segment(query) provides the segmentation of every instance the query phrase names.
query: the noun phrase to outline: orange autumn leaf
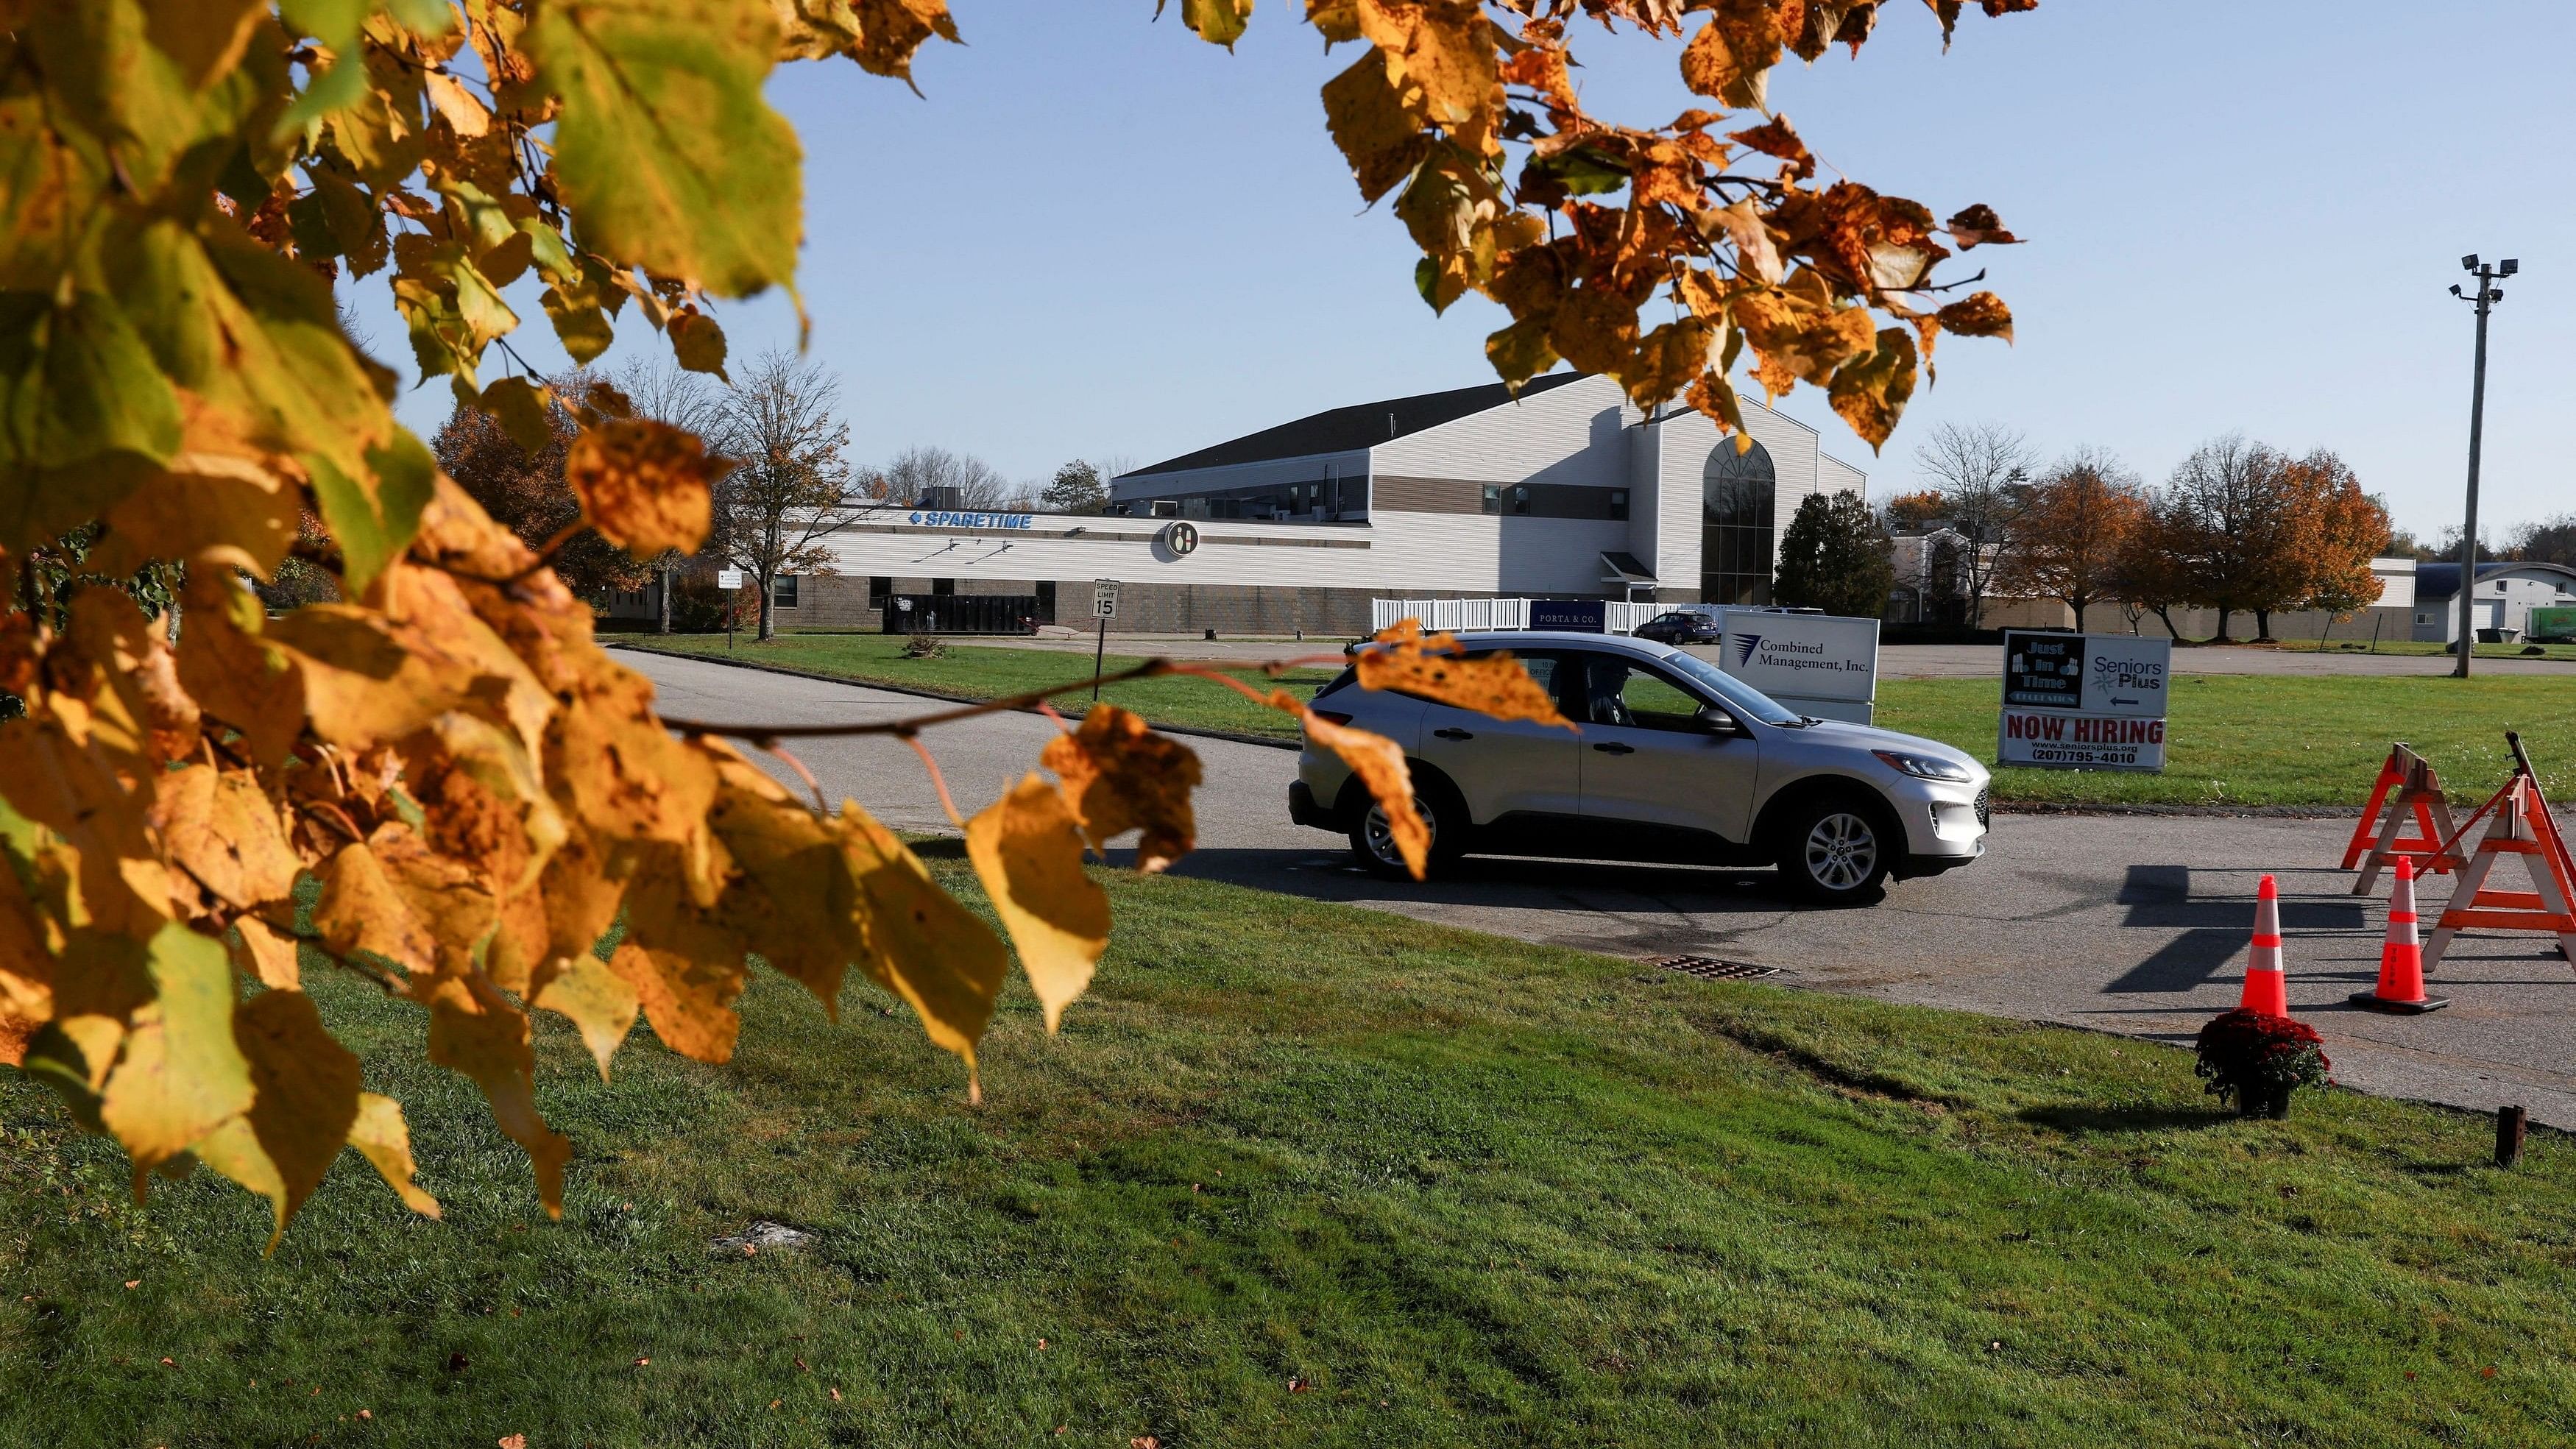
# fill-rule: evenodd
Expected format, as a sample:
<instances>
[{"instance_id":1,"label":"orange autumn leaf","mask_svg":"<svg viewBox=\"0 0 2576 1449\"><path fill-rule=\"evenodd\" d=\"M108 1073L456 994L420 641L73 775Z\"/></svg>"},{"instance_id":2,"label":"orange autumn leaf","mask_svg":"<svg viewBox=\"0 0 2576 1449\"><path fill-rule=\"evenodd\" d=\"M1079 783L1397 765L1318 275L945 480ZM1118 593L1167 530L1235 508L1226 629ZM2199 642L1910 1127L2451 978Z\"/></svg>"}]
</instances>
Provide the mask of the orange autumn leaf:
<instances>
[{"instance_id":1,"label":"orange autumn leaf","mask_svg":"<svg viewBox=\"0 0 2576 1449\"><path fill-rule=\"evenodd\" d=\"M584 517L605 536L643 560L669 550L693 553L704 540L711 522L711 487L730 465L707 456L700 439L681 429L652 419L604 419L585 429L572 445L565 461L565 479L581 501Z\"/></svg>"},{"instance_id":2,"label":"orange autumn leaf","mask_svg":"<svg viewBox=\"0 0 2576 1449\"><path fill-rule=\"evenodd\" d=\"M1418 620L1408 618L1379 633L1354 659L1358 683L1368 689L1396 691L1482 713L1501 720L1524 720L1576 730L1576 726L1559 712L1553 699L1509 652L1499 651L1467 658L1452 634L1424 634Z\"/></svg>"},{"instance_id":3,"label":"orange autumn leaf","mask_svg":"<svg viewBox=\"0 0 2576 1449\"><path fill-rule=\"evenodd\" d=\"M1309 740L1333 751L1351 769L1388 817L1392 837L1413 878L1424 879L1433 842L1429 827L1419 813L1404 751L1394 740L1329 720L1281 689L1268 696L1268 706L1298 717Z\"/></svg>"},{"instance_id":4,"label":"orange autumn leaf","mask_svg":"<svg viewBox=\"0 0 2576 1449\"><path fill-rule=\"evenodd\" d=\"M1137 848L1137 868L1149 873L1163 870L1195 846L1195 827L1190 795L1202 780L1199 760L1186 746L1153 732L1141 718L1115 705L1094 704L1077 730L1051 739L1041 752L1040 763L1058 776L1069 807L1093 849L1105 851L1107 841L1132 829L1141 831Z\"/></svg>"}]
</instances>

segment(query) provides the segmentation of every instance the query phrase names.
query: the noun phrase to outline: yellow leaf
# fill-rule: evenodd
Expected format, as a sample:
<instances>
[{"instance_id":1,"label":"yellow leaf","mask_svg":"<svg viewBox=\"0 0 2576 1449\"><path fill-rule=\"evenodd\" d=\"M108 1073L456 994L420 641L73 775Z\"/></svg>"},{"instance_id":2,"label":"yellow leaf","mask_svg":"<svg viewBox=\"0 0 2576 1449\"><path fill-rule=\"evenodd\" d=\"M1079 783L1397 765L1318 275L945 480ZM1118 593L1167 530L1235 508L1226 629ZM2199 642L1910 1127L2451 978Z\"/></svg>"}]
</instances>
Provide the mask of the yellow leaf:
<instances>
[{"instance_id":1,"label":"yellow leaf","mask_svg":"<svg viewBox=\"0 0 2576 1449\"><path fill-rule=\"evenodd\" d=\"M234 924L237 935L226 942L236 966L270 989L290 991L301 990L298 941L254 914L237 917Z\"/></svg>"},{"instance_id":2,"label":"yellow leaf","mask_svg":"<svg viewBox=\"0 0 2576 1449\"><path fill-rule=\"evenodd\" d=\"M168 861L184 870L217 899L242 911L290 896L301 864L285 835L280 813L251 772L191 764L159 777L153 816Z\"/></svg>"},{"instance_id":3,"label":"yellow leaf","mask_svg":"<svg viewBox=\"0 0 2576 1449\"><path fill-rule=\"evenodd\" d=\"M872 978L913 1005L930 1040L974 1064L974 1048L988 1022L1007 966L1007 951L983 922L939 888L913 852L851 800L834 822L860 894L869 951L863 963Z\"/></svg>"},{"instance_id":4,"label":"yellow leaf","mask_svg":"<svg viewBox=\"0 0 2576 1449\"><path fill-rule=\"evenodd\" d=\"M803 984L836 1020L838 994L847 965L867 952L861 905L844 853L829 825L791 797L773 780L717 741L699 740L715 760L720 784L710 823L740 874L725 890L712 918L781 973Z\"/></svg>"},{"instance_id":5,"label":"yellow leaf","mask_svg":"<svg viewBox=\"0 0 2576 1449\"><path fill-rule=\"evenodd\" d=\"M480 137L490 129L490 114L476 98L452 77L438 70L429 70L423 77L426 94L438 112L461 137Z\"/></svg>"},{"instance_id":6,"label":"yellow leaf","mask_svg":"<svg viewBox=\"0 0 2576 1449\"><path fill-rule=\"evenodd\" d=\"M440 1206L434 1197L414 1184L415 1165L410 1148L407 1128L399 1102L379 1094L362 1092L359 1097L358 1111L348 1133L348 1145L363 1154L410 1209L433 1219L441 1217Z\"/></svg>"},{"instance_id":7,"label":"yellow leaf","mask_svg":"<svg viewBox=\"0 0 2576 1449\"><path fill-rule=\"evenodd\" d=\"M1502 99L1495 29L1475 4L1395 4L1365 0L1357 8L1357 30L1387 55L1389 78L1398 85L1420 87L1428 116L1459 135L1480 152Z\"/></svg>"},{"instance_id":8,"label":"yellow leaf","mask_svg":"<svg viewBox=\"0 0 2576 1449\"><path fill-rule=\"evenodd\" d=\"M1175 741L1152 732L1141 718L1113 705L1097 704L1087 713L1078 730L1052 738L1041 752L1040 763L1058 776L1069 806L1093 849L1105 851L1107 841L1133 828L1141 831L1137 848L1137 868L1150 873L1163 870L1194 847L1195 829L1190 793L1201 781L1201 766L1195 754Z\"/></svg>"},{"instance_id":9,"label":"yellow leaf","mask_svg":"<svg viewBox=\"0 0 2576 1449\"><path fill-rule=\"evenodd\" d=\"M533 1056L528 1018L479 975L447 974L414 982L412 994L430 1007L429 1060L470 1077L482 1088L498 1125L527 1151L535 1171L540 1201L550 1217L562 1217L562 1170L570 1155L569 1141L550 1130L536 1110L533 1093Z\"/></svg>"},{"instance_id":10,"label":"yellow leaf","mask_svg":"<svg viewBox=\"0 0 2576 1449\"><path fill-rule=\"evenodd\" d=\"M148 832L151 774L141 757L142 739L110 694L96 696L96 709L59 689L29 702L29 714L0 724L0 795L22 816L52 829L75 852L81 900L90 923L107 930L146 939L171 914L169 880Z\"/></svg>"},{"instance_id":11,"label":"yellow leaf","mask_svg":"<svg viewBox=\"0 0 2576 1449\"><path fill-rule=\"evenodd\" d=\"M693 553L703 541L709 528L712 484L729 468L722 460L708 458L699 439L682 429L651 419L608 419L591 425L575 440L565 463L565 479L581 500L584 515L608 540L647 560L669 548Z\"/></svg>"},{"instance_id":12,"label":"yellow leaf","mask_svg":"<svg viewBox=\"0 0 2576 1449\"><path fill-rule=\"evenodd\" d=\"M1371 690L1391 690L1482 713L1500 720L1525 720L1577 730L1575 725L1560 714L1553 699L1509 652L1501 651L1467 659L1452 634L1425 635L1418 620L1407 618L1377 635L1355 658L1358 683Z\"/></svg>"},{"instance_id":13,"label":"yellow leaf","mask_svg":"<svg viewBox=\"0 0 2576 1449\"><path fill-rule=\"evenodd\" d=\"M242 732L255 763L271 768L286 758L303 728L305 717L303 680L292 655L265 638L262 609L258 597L221 567L192 568L183 592L187 622L178 647L179 681L205 713Z\"/></svg>"},{"instance_id":14,"label":"yellow leaf","mask_svg":"<svg viewBox=\"0 0 2576 1449\"><path fill-rule=\"evenodd\" d=\"M1110 913L1106 892L1082 870L1083 841L1061 792L1032 773L967 823L965 835L968 854L1020 957L1023 968L1042 1005L1049 1032L1056 1031L1064 1007L1082 994L1109 939Z\"/></svg>"},{"instance_id":15,"label":"yellow leaf","mask_svg":"<svg viewBox=\"0 0 2576 1449\"><path fill-rule=\"evenodd\" d=\"M1281 692L1274 697L1275 705L1300 716L1309 740L1330 749L1347 763L1388 815L1393 839L1415 880L1424 878L1432 839L1417 811L1407 763L1401 747L1386 737L1331 722Z\"/></svg>"},{"instance_id":16,"label":"yellow leaf","mask_svg":"<svg viewBox=\"0 0 2576 1449\"><path fill-rule=\"evenodd\" d=\"M714 1065L729 1061L741 1026L733 1007L748 977L742 945L731 933L700 920L684 904L673 919L652 920L640 909L633 919L634 939L620 943L607 968L631 988L657 1038L677 1054Z\"/></svg>"},{"instance_id":17,"label":"yellow leaf","mask_svg":"<svg viewBox=\"0 0 2576 1449\"><path fill-rule=\"evenodd\" d=\"M322 891L312 919L327 949L342 957L363 951L416 973L435 970L439 944L412 912L367 844L353 842L337 851L320 871Z\"/></svg>"},{"instance_id":18,"label":"yellow leaf","mask_svg":"<svg viewBox=\"0 0 2576 1449\"><path fill-rule=\"evenodd\" d=\"M122 1051L104 1083L99 1111L103 1123L131 1155L135 1196L141 1199L145 1177L156 1167L188 1150L224 1121L247 1109L253 1098L252 1073L233 1034L233 978L222 946L211 938L169 923L150 939L146 967L156 995L134 1010Z\"/></svg>"},{"instance_id":19,"label":"yellow leaf","mask_svg":"<svg viewBox=\"0 0 2576 1449\"><path fill-rule=\"evenodd\" d=\"M631 1031L639 1011L639 994L630 982L586 950L577 954L558 958L537 969L535 984L528 998L531 1006L559 1013L573 1021L597 1063L603 1082L608 1080L611 1059Z\"/></svg>"},{"instance_id":20,"label":"yellow leaf","mask_svg":"<svg viewBox=\"0 0 2576 1449\"><path fill-rule=\"evenodd\" d=\"M359 1112L361 1071L358 1059L329 1034L310 998L299 991L270 990L243 1002L233 1013L233 1035L248 1063L254 1093L246 1113L197 1145L198 1156L212 1168L253 1191L271 1198L275 1212L272 1252L289 1219L318 1185L347 1139Z\"/></svg>"},{"instance_id":21,"label":"yellow leaf","mask_svg":"<svg viewBox=\"0 0 2576 1449\"><path fill-rule=\"evenodd\" d=\"M1384 52L1372 48L1322 89L1328 129L1351 167L1364 201L1373 203L1412 173L1429 152L1430 143L1422 134L1420 121L1404 106L1404 93L1389 80Z\"/></svg>"}]
</instances>

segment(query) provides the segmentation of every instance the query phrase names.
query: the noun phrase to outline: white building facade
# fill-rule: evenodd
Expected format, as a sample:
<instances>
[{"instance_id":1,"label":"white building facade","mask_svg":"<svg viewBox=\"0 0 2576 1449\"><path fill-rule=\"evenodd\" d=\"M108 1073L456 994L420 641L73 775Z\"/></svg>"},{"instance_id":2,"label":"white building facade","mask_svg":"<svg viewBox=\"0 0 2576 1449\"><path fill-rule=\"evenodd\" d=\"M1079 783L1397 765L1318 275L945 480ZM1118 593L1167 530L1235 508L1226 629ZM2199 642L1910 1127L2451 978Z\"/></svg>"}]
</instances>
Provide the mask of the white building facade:
<instances>
[{"instance_id":1,"label":"white building facade","mask_svg":"<svg viewBox=\"0 0 2576 1449\"><path fill-rule=\"evenodd\" d=\"M1668 408L1650 420L1606 376L1558 374L1531 380L1516 399L1499 384L1359 404L1313 415L1118 476L1109 516L969 513L927 508L878 509L828 538L838 574L804 578L777 612L783 626L875 628L940 607L927 599L977 597L1015 598L1041 623L1088 624L1095 579L1121 582L1113 630L1367 633L1370 598L1508 596L1767 603L1779 534L1805 497L1867 486L1863 472L1821 452L1814 429L1747 402L1744 452L1695 411Z\"/></svg>"}]
</instances>

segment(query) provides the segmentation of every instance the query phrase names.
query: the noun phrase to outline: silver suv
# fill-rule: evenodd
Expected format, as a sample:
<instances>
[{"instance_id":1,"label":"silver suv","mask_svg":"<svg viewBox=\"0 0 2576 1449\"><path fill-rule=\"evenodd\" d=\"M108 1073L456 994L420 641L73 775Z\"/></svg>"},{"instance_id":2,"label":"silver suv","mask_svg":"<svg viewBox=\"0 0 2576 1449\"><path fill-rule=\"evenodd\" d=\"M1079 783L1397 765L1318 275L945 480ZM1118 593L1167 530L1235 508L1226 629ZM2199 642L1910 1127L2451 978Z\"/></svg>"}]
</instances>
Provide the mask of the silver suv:
<instances>
[{"instance_id":1,"label":"silver suv","mask_svg":"<svg viewBox=\"0 0 2576 1449\"><path fill-rule=\"evenodd\" d=\"M1407 752L1419 810L1432 830L1434 871L1465 853L1778 866L1790 893L1823 904L1863 904L1880 898L1886 878L1935 874L1979 859L1987 830L1989 772L1974 758L1942 743L1867 726L1803 717L1693 654L1649 641L1610 635L1530 632L1462 635L1470 655L1508 649L1581 731L1489 717L1393 691L1362 690L1348 669L1314 697L1318 714L1393 738ZM1337 755L1307 742L1289 794L1296 823L1346 833L1360 862L1383 875L1404 874L1384 813Z\"/></svg>"}]
</instances>

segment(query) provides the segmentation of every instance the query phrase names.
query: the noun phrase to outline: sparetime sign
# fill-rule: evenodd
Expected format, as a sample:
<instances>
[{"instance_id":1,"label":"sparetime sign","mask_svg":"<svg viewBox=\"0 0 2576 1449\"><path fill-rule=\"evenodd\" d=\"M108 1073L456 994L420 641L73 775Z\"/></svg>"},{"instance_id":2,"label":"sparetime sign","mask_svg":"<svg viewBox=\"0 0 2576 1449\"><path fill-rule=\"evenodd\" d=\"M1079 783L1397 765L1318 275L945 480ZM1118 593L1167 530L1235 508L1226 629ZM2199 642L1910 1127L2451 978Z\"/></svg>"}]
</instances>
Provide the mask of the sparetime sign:
<instances>
[{"instance_id":1,"label":"sparetime sign","mask_svg":"<svg viewBox=\"0 0 2576 1449\"><path fill-rule=\"evenodd\" d=\"M2171 640L2133 636L2007 631L1997 759L2000 764L2068 768L2161 771L2164 765Z\"/></svg>"},{"instance_id":2,"label":"sparetime sign","mask_svg":"<svg viewBox=\"0 0 2576 1449\"><path fill-rule=\"evenodd\" d=\"M1028 530L1034 528L1035 514L1018 513L933 511L914 511L909 516L909 522L914 525L944 528L966 528Z\"/></svg>"}]
</instances>

